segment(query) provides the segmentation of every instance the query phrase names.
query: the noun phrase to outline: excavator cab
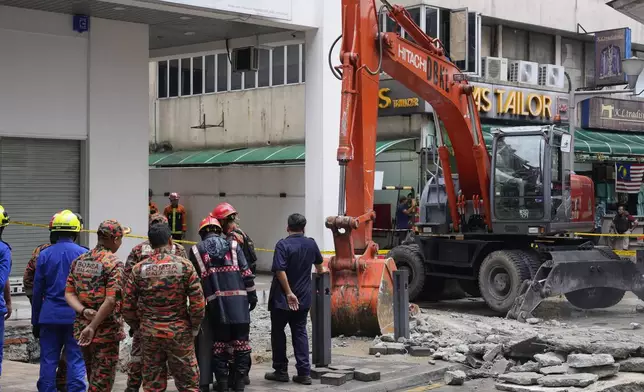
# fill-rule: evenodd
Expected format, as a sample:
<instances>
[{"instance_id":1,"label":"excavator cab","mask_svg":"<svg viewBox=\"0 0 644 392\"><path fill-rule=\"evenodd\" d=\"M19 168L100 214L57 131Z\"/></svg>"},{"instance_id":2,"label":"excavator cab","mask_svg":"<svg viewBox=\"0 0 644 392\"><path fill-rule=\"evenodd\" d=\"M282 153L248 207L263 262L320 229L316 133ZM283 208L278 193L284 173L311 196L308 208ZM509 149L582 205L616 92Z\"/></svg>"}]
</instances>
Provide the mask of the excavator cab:
<instances>
[{"instance_id":1,"label":"excavator cab","mask_svg":"<svg viewBox=\"0 0 644 392\"><path fill-rule=\"evenodd\" d=\"M563 130L552 126L515 127L493 130L493 138L491 162L490 200L492 208L492 232L499 234L543 235L560 232L582 226L572 222L571 205L570 135ZM584 200L591 206L593 200ZM592 199L592 193L585 198ZM587 224L591 224L590 218Z\"/></svg>"}]
</instances>

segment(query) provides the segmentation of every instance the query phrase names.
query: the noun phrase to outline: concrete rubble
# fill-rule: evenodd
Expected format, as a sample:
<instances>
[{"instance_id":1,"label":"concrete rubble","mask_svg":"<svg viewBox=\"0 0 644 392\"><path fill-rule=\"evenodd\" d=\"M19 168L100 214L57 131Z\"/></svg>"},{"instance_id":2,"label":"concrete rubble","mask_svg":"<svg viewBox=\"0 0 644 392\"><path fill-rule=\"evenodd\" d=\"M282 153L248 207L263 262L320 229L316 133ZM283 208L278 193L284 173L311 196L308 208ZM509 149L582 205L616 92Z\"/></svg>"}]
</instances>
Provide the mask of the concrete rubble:
<instances>
[{"instance_id":1,"label":"concrete rubble","mask_svg":"<svg viewBox=\"0 0 644 392\"><path fill-rule=\"evenodd\" d=\"M402 339L395 343L392 335L377 337L372 344L371 354L377 352L388 356L388 350L379 349L394 344L403 345L405 353L417 355L429 355L431 360L443 360L466 365L466 379L492 378L497 380L496 389L506 391L533 391L537 392L554 391L580 391L618 378L625 372L644 373L644 336L626 328L619 330L611 328L579 328L574 325L551 320L533 320L530 324L500 318L471 315L463 315L437 310L426 311L422 310L410 318L410 339Z\"/></svg>"}]
</instances>

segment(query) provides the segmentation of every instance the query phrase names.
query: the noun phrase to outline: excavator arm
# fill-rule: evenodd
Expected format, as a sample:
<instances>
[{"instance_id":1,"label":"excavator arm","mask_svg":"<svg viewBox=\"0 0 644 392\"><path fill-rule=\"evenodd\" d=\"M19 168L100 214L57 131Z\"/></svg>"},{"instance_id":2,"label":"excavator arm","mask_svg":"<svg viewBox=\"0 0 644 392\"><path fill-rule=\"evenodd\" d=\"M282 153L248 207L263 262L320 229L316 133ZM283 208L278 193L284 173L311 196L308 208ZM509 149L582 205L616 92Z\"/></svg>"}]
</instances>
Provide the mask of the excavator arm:
<instances>
[{"instance_id":1,"label":"excavator arm","mask_svg":"<svg viewBox=\"0 0 644 392\"><path fill-rule=\"evenodd\" d=\"M489 183L489 160L472 95L472 88L458 69L445 54L440 41L425 34L414 22L406 10L383 1L390 17L402 27L414 42L403 39L396 33L384 33L380 32L378 12L374 0L342 0L342 37L340 55L341 65L336 69L341 70L342 92L339 145L337 155L340 167L339 215L327 218L326 226L333 231L336 253L329 263L332 279L332 322L335 333L384 333L390 325L393 260L377 260L377 246L372 240L375 158L378 113L377 98L380 73L385 72L431 104L435 114L441 119L451 142L457 164L461 194L457 195L451 173L448 148L439 144L439 155L444 174L449 207L454 229L458 231L460 220L458 208L463 206L466 200L483 200L486 224L490 227Z\"/></svg>"}]
</instances>

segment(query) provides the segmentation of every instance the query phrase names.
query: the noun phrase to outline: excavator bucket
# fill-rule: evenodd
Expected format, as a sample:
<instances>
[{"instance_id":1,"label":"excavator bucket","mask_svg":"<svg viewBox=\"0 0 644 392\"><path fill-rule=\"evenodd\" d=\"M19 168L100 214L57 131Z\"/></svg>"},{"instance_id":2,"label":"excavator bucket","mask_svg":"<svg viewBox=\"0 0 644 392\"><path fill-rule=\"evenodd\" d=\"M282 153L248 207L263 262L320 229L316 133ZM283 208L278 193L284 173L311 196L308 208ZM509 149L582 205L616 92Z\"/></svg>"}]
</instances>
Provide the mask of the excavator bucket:
<instances>
[{"instance_id":1,"label":"excavator bucket","mask_svg":"<svg viewBox=\"0 0 644 392\"><path fill-rule=\"evenodd\" d=\"M566 250L549 252L552 258L542 264L531 281L527 280L522 284L521 293L508 313L506 317L523 321L533 317L532 313L544 299L552 296L565 295L566 299L574 306L583 309L594 309L611 307L620 302L626 291L633 291L640 299L644 299L644 252L638 252L636 263L620 258L611 251L599 248L592 248L584 250Z\"/></svg>"},{"instance_id":2,"label":"excavator bucket","mask_svg":"<svg viewBox=\"0 0 644 392\"><path fill-rule=\"evenodd\" d=\"M393 272L397 269L394 260L390 258L386 259L373 258L369 259L364 256L356 256L355 270L348 269L337 271L330 267L331 275L331 300L332 332L334 336L342 335L353 336L372 336L393 333L394 322L393 307ZM334 264L335 255L326 261L329 266Z\"/></svg>"}]
</instances>

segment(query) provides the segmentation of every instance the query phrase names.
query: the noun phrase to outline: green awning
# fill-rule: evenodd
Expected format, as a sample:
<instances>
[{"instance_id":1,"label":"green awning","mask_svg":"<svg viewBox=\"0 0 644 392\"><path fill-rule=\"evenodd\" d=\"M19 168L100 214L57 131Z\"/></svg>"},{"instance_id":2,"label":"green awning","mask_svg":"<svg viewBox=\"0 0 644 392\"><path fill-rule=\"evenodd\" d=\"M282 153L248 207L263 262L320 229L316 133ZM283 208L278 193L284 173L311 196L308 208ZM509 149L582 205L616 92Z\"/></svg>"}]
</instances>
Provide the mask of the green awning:
<instances>
[{"instance_id":1,"label":"green awning","mask_svg":"<svg viewBox=\"0 0 644 392\"><path fill-rule=\"evenodd\" d=\"M149 155L149 166L157 167L188 166L214 166L236 164L266 164L303 162L305 158L305 145L291 145L289 146L267 146L251 148L225 149L214 149L153 153ZM416 138L408 138L376 142L376 155L389 151L403 150L407 151L415 149Z\"/></svg>"}]
</instances>

